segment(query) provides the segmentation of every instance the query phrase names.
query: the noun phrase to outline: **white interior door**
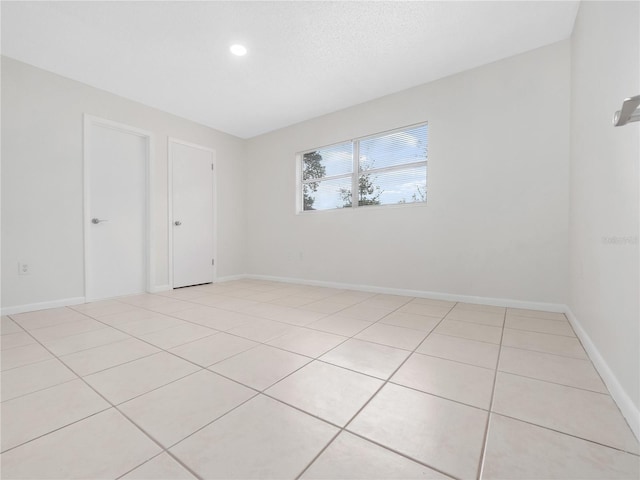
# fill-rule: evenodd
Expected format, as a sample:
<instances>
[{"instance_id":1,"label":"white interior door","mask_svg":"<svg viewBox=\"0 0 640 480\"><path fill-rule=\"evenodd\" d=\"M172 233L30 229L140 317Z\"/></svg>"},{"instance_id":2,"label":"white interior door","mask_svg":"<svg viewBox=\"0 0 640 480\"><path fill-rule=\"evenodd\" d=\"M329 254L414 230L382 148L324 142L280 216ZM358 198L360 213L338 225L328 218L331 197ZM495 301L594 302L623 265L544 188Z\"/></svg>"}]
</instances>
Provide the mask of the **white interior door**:
<instances>
[{"instance_id":1,"label":"white interior door","mask_svg":"<svg viewBox=\"0 0 640 480\"><path fill-rule=\"evenodd\" d=\"M95 121L89 120L86 127L87 141L85 160L85 190L86 278L86 300L94 300L146 292L147 267L146 263L147 169L149 138L136 133Z\"/></svg>"},{"instance_id":2,"label":"white interior door","mask_svg":"<svg viewBox=\"0 0 640 480\"><path fill-rule=\"evenodd\" d=\"M215 152L206 148L177 141L171 140L170 145L172 185L173 275L173 288L213 282L214 278L214 158Z\"/></svg>"}]
</instances>

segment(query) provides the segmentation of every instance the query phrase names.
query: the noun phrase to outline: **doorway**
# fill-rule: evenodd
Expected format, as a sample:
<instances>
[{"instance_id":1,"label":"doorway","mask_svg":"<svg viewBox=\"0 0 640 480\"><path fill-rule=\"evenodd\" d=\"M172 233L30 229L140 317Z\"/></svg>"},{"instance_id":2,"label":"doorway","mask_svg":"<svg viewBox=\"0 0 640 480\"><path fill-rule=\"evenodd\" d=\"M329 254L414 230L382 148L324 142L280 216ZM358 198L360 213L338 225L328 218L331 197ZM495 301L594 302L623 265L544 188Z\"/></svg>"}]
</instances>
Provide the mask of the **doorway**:
<instances>
[{"instance_id":1,"label":"doorway","mask_svg":"<svg viewBox=\"0 0 640 480\"><path fill-rule=\"evenodd\" d=\"M150 272L149 205L149 176L151 160L151 133L133 127L92 116L85 115L84 124L84 223L85 245L85 299L89 301L142 293L149 289Z\"/></svg>"},{"instance_id":2,"label":"doorway","mask_svg":"<svg viewBox=\"0 0 640 480\"><path fill-rule=\"evenodd\" d=\"M171 138L169 138L169 169L171 205L170 214L171 263L170 267L172 288L176 288L214 282L216 270L215 261L215 150L206 147Z\"/></svg>"}]
</instances>

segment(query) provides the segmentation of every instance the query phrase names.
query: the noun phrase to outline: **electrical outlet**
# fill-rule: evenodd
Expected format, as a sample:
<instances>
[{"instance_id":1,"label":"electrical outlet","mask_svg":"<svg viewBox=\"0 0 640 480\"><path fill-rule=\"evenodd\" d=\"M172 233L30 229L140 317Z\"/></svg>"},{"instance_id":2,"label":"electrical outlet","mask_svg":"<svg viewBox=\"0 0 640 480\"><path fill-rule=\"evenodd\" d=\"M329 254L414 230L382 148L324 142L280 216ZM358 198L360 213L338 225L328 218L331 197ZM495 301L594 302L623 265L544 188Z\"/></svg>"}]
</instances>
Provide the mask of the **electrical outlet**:
<instances>
[{"instance_id":1,"label":"electrical outlet","mask_svg":"<svg viewBox=\"0 0 640 480\"><path fill-rule=\"evenodd\" d=\"M23 262L19 262L19 274L22 275L29 275L31 272L31 267L29 263Z\"/></svg>"}]
</instances>

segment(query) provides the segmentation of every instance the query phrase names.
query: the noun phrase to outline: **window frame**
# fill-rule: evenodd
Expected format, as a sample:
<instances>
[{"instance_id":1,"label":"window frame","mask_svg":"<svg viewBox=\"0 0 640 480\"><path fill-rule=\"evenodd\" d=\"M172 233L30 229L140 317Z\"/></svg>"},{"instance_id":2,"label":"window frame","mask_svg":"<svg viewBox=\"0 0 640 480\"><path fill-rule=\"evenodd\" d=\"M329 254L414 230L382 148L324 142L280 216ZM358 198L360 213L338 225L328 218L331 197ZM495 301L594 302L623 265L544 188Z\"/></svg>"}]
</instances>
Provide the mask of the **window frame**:
<instances>
[{"instance_id":1,"label":"window frame","mask_svg":"<svg viewBox=\"0 0 640 480\"><path fill-rule=\"evenodd\" d=\"M339 211L346 210L357 210L363 207L398 207L423 206L427 204L426 191L427 173L425 169L425 200L408 203L392 203L376 205L359 205L359 199L354 202L354 192L359 192L360 166L360 143L363 141L425 126L427 130L426 134L427 140L427 150L429 143L428 137L429 121L425 121L413 124L346 140L340 141L322 146L301 151L296 154L296 214L302 214ZM325 148L351 143L352 147L352 172L305 180L302 178L304 170L304 155ZM338 207L319 210L304 210L304 185L324 181L341 179L351 177L351 207ZM427 159L419 161L371 169L366 172L383 173L391 171L403 170L423 166L428 169L428 153Z\"/></svg>"}]
</instances>

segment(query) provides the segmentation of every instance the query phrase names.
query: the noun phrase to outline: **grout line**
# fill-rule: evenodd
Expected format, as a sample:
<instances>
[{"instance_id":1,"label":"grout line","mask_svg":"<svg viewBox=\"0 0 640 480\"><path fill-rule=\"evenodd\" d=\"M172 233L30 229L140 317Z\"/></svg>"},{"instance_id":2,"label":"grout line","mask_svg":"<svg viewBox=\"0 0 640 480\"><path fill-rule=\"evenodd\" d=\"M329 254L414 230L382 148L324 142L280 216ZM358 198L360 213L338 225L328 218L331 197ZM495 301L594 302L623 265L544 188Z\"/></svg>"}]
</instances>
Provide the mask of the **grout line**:
<instances>
[{"instance_id":1,"label":"grout line","mask_svg":"<svg viewBox=\"0 0 640 480\"><path fill-rule=\"evenodd\" d=\"M507 375L523 378L555 385L559 386L573 389L595 394L602 395L609 397L612 396L607 392L602 392L578 386L565 384L550 380L521 374L498 369L497 373L501 373Z\"/></svg>"},{"instance_id":2,"label":"grout line","mask_svg":"<svg viewBox=\"0 0 640 480\"><path fill-rule=\"evenodd\" d=\"M464 337L459 335L455 335L448 333L440 332L442 331L436 332L434 331L435 334L449 337L472 341L490 345L499 346L500 344L483 340L479 340L475 338ZM500 327L494 327L497 328L502 328ZM469 323L471 322L466 322Z\"/></svg>"},{"instance_id":3,"label":"grout line","mask_svg":"<svg viewBox=\"0 0 640 480\"><path fill-rule=\"evenodd\" d=\"M266 343L286 335L286 332L280 335L277 335L262 342L255 342L258 344L248 349L237 353L220 361L216 362L208 367L204 367L172 352L139 338L112 325L107 324L98 318L95 318L84 312L78 311L70 308L70 310L95 320L107 326L124 333L129 337L133 338L153 346L161 351L169 354L194 365L199 368L197 370L161 386L132 398L120 403L119 405L139 397L168 385L176 382L201 371L204 370L220 376L237 384L241 385L254 391L256 394L222 415L192 433L186 437L167 448L165 448L161 445L140 427L122 412L120 410L117 405L114 404L108 400L101 394L85 381L83 377L79 375L71 368L62 361L60 356L54 354L28 331L23 327L12 319L25 333L35 339L36 343L43 347L48 352L53 355L53 358L42 360L43 362L54 358L60 361L68 369L73 373L93 390L117 411L127 419L131 423L148 437L162 448L162 451L158 454L142 463L141 465L160 455L165 451L169 455L181 465L196 476L196 478L201 478L185 465L170 452L167 450L169 449L211 424L247 402L261 395L272 399L306 414L318 419L335 427L335 425L328 421L316 416L276 398L272 397L268 394L265 391L281 381L297 372L308 365L316 361L329 364L333 366L347 370L379 380L383 380L380 378L350 369L339 365L335 365L320 359L322 356L343 344L357 335L364 330L377 323L380 322L389 315L395 312L407 303L395 307L397 308L388 313L380 319L363 328L363 329L350 336L338 335L346 338L342 342L316 357L311 357L307 355L298 354L297 352L292 352L280 347ZM260 345L264 345L284 351L302 356L310 359L311 360L290 373L267 387L261 391L219 373L208 369L209 367L246 352L247 351L257 347ZM395 453L434 470L440 471L420 461L414 459L400 452L397 452L392 449L360 435L347 429L348 427L361 412L372 400L388 383L394 384L396 383L389 381L393 376L407 361L416 351L432 334L436 333L442 335L447 335L435 332L435 328L442 323L457 304L456 302L450 309L445 316L440 319L434 328L429 331L423 340L419 343L417 347L410 351L409 355L405 358L389 377L385 380L379 389L375 391L369 399L351 418L325 446L314 458L296 478L298 478L305 473L308 469L322 454L333 442L337 438L339 434L346 430L348 432ZM489 414L487 420L485 431L478 474L480 479L484 465L484 463L486 452L486 446L491 415L502 415L497 412L492 412L495 392L495 388L499 366L500 353L503 347L502 338L504 335L504 328L503 326L501 341L499 345L500 348L494 371L494 383L491 397ZM255 341L226 331L222 331L187 320L172 316L180 311L168 313L157 312L148 308L137 306L138 305L126 304L136 309L141 309L150 311L158 314L167 316L172 318L176 318L184 322L211 329L213 332L209 337L219 333L226 333L246 340ZM540 428L544 428L562 434L566 435L589 442L636 456L640 456L638 454L607 445L563 432L539 425L503 415L508 418L513 418L514 420L521 421ZM309 325L298 325L290 324L276 320L269 319L262 317L255 317L259 320L266 320L279 323L289 327L293 327L302 328L315 331L320 331L324 333L337 334L314 329L307 326ZM189 303L195 307L208 307L217 308L214 306L210 306L193 302L189 300L174 299L169 296L163 296L161 297L169 300ZM155 353L126 362L122 364L116 365L100 371L100 372L126 364L161 352L155 352ZM538 352L541 353L559 356L566 358L572 358L576 360L589 361L588 359L577 358L554 354L549 352ZM373 296L363 298L360 302L352 305L346 305L341 311L364 302L373 297ZM61 427L57 429L23 443L20 446L35 440L51 433L65 427ZM208 337L202 337L197 339L189 341L171 348L176 348L179 346L186 345ZM83 418L67 425L66 426L79 422L85 419L107 410L106 409ZM82 351L90 350L91 349L113 344L125 340L121 340L108 344L100 345L83 350ZM251 316L253 316L242 312L233 310L219 309L220 310ZM474 408L480 408L465 404L443 397L439 397L450 401ZM426 394L436 396L428 392L423 392L420 390L402 385L403 388L408 388ZM319 320L338 313L336 312L330 314L326 314L318 319ZM331 295L318 299L314 299L314 302L328 299ZM531 332L546 335L554 335L542 332ZM566 386L572 388L580 388L559 384L557 385ZM265 304L270 302L257 302L257 304L263 303ZM297 309L297 307L284 307L287 308ZM390 345L380 344L393 348L398 348L389 346ZM508 313L505 309L505 318ZM70 355L77 352L73 352L65 355ZM544 380L534 378L535 380L546 381ZM213 295L213 293L208 293L205 295ZM127 313L125 312L116 312L114 315L118 313ZM510 348L514 348L518 349L520 347L509 347ZM349 291L344 289L343 293ZM157 294L148 294L153 295L161 296ZM465 337L456 337L460 339ZM317 313L325 313L323 312L314 312ZM42 361L34 362L35 363L39 363ZM80 332L84 334L88 332ZM377 342L369 342L373 344ZM17 369L21 367L13 367ZM486 367L478 367L482 369ZM511 375L522 376L516 374ZM533 377L525 377L529 379ZM139 464L134 470L140 466ZM125 472L124 476L129 472ZM242 298L240 297L232 297L235 298ZM466 322L469 323L476 323L474 322ZM600 392L592 392L595 393L602 393ZM490 344L489 342L482 342ZM409 350L399 349L405 351ZM51 388L53 386L44 388ZM509 346L505 345L504 348ZM314 320L312 323L318 320ZM402 328L404 327L398 326L398 327ZM368 340L362 340L368 342ZM555 335L558 336L563 336L561 335ZM17 446L12 448L17 448Z\"/></svg>"},{"instance_id":4,"label":"grout line","mask_svg":"<svg viewBox=\"0 0 640 480\"><path fill-rule=\"evenodd\" d=\"M155 459L159 457L163 454L167 452L163 451L162 451L148 459L142 463L123 473L123 474L116 477L116 480L119 480L130 473Z\"/></svg>"},{"instance_id":5,"label":"grout line","mask_svg":"<svg viewBox=\"0 0 640 480\"><path fill-rule=\"evenodd\" d=\"M614 450L640 458L640 453L637 453L607 444L602 443L594 440L582 437L546 426L537 424L530 421L525 420L502 413L494 411L493 410L492 415L499 416L530 425L542 429L551 431L558 434L563 435L597 445L601 447L608 448Z\"/></svg>"},{"instance_id":6,"label":"grout line","mask_svg":"<svg viewBox=\"0 0 640 480\"><path fill-rule=\"evenodd\" d=\"M384 445L375 440L366 437L356 432L351 430L345 429L346 432L357 437L374 444L397 455L401 456L411 461L426 467L454 480L461 480L460 477L457 477L449 473L443 471L422 461L412 457L407 454Z\"/></svg>"},{"instance_id":7,"label":"grout line","mask_svg":"<svg viewBox=\"0 0 640 480\"><path fill-rule=\"evenodd\" d=\"M91 385L82 377L77 374L74 370L63 362L56 356L56 359L62 363L67 369L77 376L86 386L92 390L108 404L111 406L103 411L109 410L109 408L113 408L131 424L162 449L161 453L164 451L196 477L200 480L202 480L202 478L194 472L190 468L177 458L170 452L159 442L144 430L136 423L134 422L112 402L105 396ZM205 369L198 366L201 369L171 382L172 383L188 376L196 373ZM41 346L49 351L49 353L54 354L45 345L41 344ZM37 437L40 438L53 432L51 431ZM20 445L33 442L36 438L34 438ZM76 423L96 414L94 414L78 420ZM40 342L32 336L39 344ZM148 391L143 394L149 393ZM26 333L30 335L28 331ZM69 424L65 426L71 425Z\"/></svg>"},{"instance_id":8,"label":"grout line","mask_svg":"<svg viewBox=\"0 0 640 480\"><path fill-rule=\"evenodd\" d=\"M440 320L433 329L426 334L424 339L411 351L410 352L404 360L394 371L387 379L387 380L382 379L383 383L379 389L377 389L367 402L361 407L347 424L341 429L338 432L329 443L325 446L305 469L304 471L299 474L302 475L315 459L324 452L333 441L340 433L346 429L346 428L351 422L359 413L371 400L381 389L385 385L389 382L389 380L402 366L410 357L412 352L416 352L415 351L433 331L437 326L439 324L444 320L444 317L440 319ZM297 369L289 373L289 374L270 385L264 389L263 389L261 393L266 396L273 399L274 400L284 404L290 407L292 407L299 411L308 415L310 413L303 410L288 404L276 398L272 397L264 392L269 388L295 373L299 370L303 368L308 365L314 361L322 361L317 358L315 359L308 357L306 358L311 358L310 362L308 362L303 365ZM380 319L375 322L373 322L369 325L365 327L361 330L355 333L350 337L345 337L345 338L342 342L323 354L321 355L323 355L336 348L351 339L352 339L362 331L368 328L392 313L393 313L403 306L402 305L397 307L396 308L396 309L391 311L384 316ZM176 381L180 380L198 372L202 370L197 370L197 371L173 381L168 384L163 385L152 390L150 390L153 391L175 382ZM135 424L138 428L151 438L153 438L143 430L134 422L130 419L114 405L114 409L115 408L126 418L131 422ZM242 383L235 380L227 377L223 375L221 375L223 377L233 381L251 389L255 391L255 390L257 390L252 387L242 384ZM215 419L211 422L197 430L187 437L185 437L185 439L199 431L217 420L218 419ZM120 403L119 405L120 405L127 402L144 395L151 392L149 391L139 395L138 396ZM319 419L326 423L328 423L331 425L336 426L330 422L328 422L325 420L315 416L316 415L310 415L312 416ZM333 365L339 368L343 368L346 370L351 370L347 368L339 366L340 365ZM167 352L166 350L161 348L160 350L164 351L173 355L176 355L171 352ZM364 374L362 372L358 372L354 370L352 370L356 373L360 374ZM265 341L271 341L275 339L276 338L272 338L267 340ZM256 397L258 395L254 395L254 396L247 400L247 401L251 399ZM382 380L377 377L371 376L373 378L380 380ZM262 345L266 345L267 344L263 342L259 343ZM133 336L127 332L123 332L128 335ZM120 330L116 327L111 327L118 330ZM95 319L100 322L103 323L99 319ZM218 372L213 372L215 373L219 375L220 375ZM237 405L233 410L239 406L241 405ZM449 310L448 314L450 312L453 307ZM240 355L238 354L243 353L245 352L241 352L236 355ZM197 366L201 368L201 366L196 364ZM366 298L362 300L365 302ZM252 348L255 348L259 345L256 345L256 346ZM271 321L276 321L277 323L277 320L273 320ZM274 346L270 345L268 346L274 347ZM182 357L177 356L181 359ZM154 345L157 349L158 347ZM179 441L183 441L184 439L183 439ZM322 362L325 363L329 363L327 362ZM280 322L278 323L282 323L284 322ZM245 337L241 337L239 338L243 338ZM148 343L150 342L146 342L144 343ZM390 348L394 348L396 347L392 347ZM189 363L193 363L195 362L191 362ZM417 463L421 463L423 462L419 462ZM159 445L159 442L155 442L158 443ZM181 463L182 465L182 462L178 462ZM320 317L323 318L325 317ZM303 328L305 327L300 327ZM143 341L145 340L140 340ZM425 392L420 392L423 393ZM242 402L245 403L247 402Z\"/></svg>"},{"instance_id":9,"label":"grout line","mask_svg":"<svg viewBox=\"0 0 640 480\"><path fill-rule=\"evenodd\" d=\"M389 382L389 381L395 374L408 360L417 349L428 337L428 334L414 349L398 366L376 390L369 398L355 413L345 424L338 433L339 434L346 430L353 421L370 403ZM300 478L329 446L333 441L333 440L324 447L300 473L295 480L299 480ZM455 306L455 303L449 310L431 331L433 331L442 322ZM394 312L390 312L389 315Z\"/></svg>"},{"instance_id":10,"label":"grout line","mask_svg":"<svg viewBox=\"0 0 640 480\"><path fill-rule=\"evenodd\" d=\"M79 378L72 378L70 379L64 380L54 384L50 385L25 393L23 393L14 397L3 399L0 403L0 405L17 399L25 397L29 395L44 391L57 386L72 382ZM65 366L67 365L62 365Z\"/></svg>"},{"instance_id":11,"label":"grout line","mask_svg":"<svg viewBox=\"0 0 640 480\"><path fill-rule=\"evenodd\" d=\"M482 444L477 471L477 479L481 480L483 475L489 432L491 416L493 409L493 405L495 397L495 392L502 348L502 344L504 335L504 325L501 331L501 335L496 363L494 370L494 376L489 406L489 410L486 421ZM505 309L503 325L506 323L506 311Z\"/></svg>"},{"instance_id":12,"label":"grout line","mask_svg":"<svg viewBox=\"0 0 640 480\"><path fill-rule=\"evenodd\" d=\"M415 351L415 354L427 357L435 358L458 364L464 365L492 371L496 368L494 367L489 367L462 361L460 360L444 357L436 355L430 353L426 353ZM495 345L496 347L499 345Z\"/></svg>"},{"instance_id":13,"label":"grout line","mask_svg":"<svg viewBox=\"0 0 640 480\"><path fill-rule=\"evenodd\" d=\"M52 430L46 432L12 447L6 449L0 452L3 455L11 451L48 435L85 420L105 412L114 408L110 403L106 408L103 408L95 412L56 428Z\"/></svg>"}]
</instances>

